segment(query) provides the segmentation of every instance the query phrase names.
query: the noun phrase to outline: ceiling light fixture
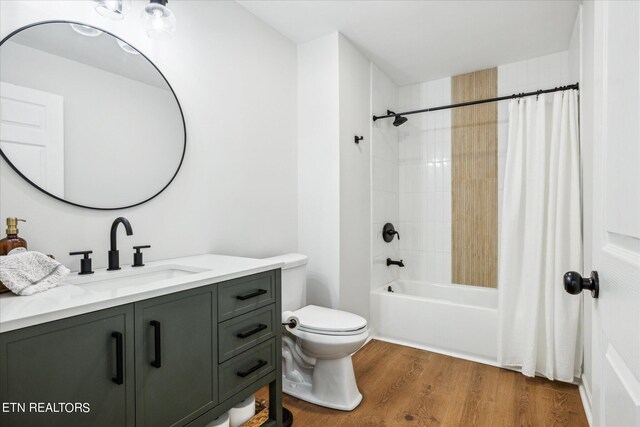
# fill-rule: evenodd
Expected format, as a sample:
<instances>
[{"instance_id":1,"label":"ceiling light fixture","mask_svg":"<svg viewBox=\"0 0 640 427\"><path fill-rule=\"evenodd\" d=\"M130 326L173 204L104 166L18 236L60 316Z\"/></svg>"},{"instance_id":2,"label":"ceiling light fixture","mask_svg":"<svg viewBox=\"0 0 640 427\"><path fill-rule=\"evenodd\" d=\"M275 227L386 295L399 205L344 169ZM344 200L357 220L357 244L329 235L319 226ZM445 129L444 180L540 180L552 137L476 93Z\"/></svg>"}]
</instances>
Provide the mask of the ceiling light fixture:
<instances>
[{"instance_id":1,"label":"ceiling light fixture","mask_svg":"<svg viewBox=\"0 0 640 427\"><path fill-rule=\"evenodd\" d=\"M138 51L128 44L119 39L115 39L120 48L127 53L134 55L139 55Z\"/></svg>"},{"instance_id":2,"label":"ceiling light fixture","mask_svg":"<svg viewBox=\"0 0 640 427\"><path fill-rule=\"evenodd\" d=\"M96 37L102 34L102 31L99 30L95 28L89 26L78 24L74 24L70 23L69 25L75 32L88 37Z\"/></svg>"},{"instance_id":3,"label":"ceiling light fixture","mask_svg":"<svg viewBox=\"0 0 640 427\"><path fill-rule=\"evenodd\" d=\"M113 20L122 20L129 9L131 5L131 0L94 0L96 4L95 9L99 14L105 17L109 18Z\"/></svg>"},{"instance_id":4,"label":"ceiling light fixture","mask_svg":"<svg viewBox=\"0 0 640 427\"><path fill-rule=\"evenodd\" d=\"M176 19L174 14L166 6L169 0L150 0L150 3L144 7L141 16L145 30L150 38L158 39L170 37L175 32L176 24Z\"/></svg>"}]
</instances>

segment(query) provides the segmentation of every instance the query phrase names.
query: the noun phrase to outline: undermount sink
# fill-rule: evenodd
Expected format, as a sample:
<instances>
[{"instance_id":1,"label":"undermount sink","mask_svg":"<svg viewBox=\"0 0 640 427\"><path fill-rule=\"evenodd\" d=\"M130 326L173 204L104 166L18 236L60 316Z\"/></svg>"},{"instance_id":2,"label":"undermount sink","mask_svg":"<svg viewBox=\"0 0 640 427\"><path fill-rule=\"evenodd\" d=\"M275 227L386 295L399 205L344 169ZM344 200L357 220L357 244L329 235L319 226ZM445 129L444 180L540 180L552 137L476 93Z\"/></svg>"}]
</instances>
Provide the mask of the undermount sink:
<instances>
[{"instance_id":1,"label":"undermount sink","mask_svg":"<svg viewBox=\"0 0 640 427\"><path fill-rule=\"evenodd\" d=\"M101 270L92 275L70 277L66 282L71 285L80 286L91 286L92 290L97 286L108 288L119 288L124 287L139 286L164 280L182 277L207 271L206 269L202 269L178 265L165 265L161 266L154 266L134 268L124 266L122 270L112 271Z\"/></svg>"}]
</instances>

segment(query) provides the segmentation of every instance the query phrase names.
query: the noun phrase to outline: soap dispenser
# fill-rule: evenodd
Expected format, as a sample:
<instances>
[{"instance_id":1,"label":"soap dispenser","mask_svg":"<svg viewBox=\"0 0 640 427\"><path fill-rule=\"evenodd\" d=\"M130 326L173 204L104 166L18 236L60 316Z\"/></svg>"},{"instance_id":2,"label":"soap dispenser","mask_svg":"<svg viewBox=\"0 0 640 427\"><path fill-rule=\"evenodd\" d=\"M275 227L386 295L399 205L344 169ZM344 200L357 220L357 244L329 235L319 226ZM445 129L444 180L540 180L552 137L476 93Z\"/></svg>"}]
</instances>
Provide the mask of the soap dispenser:
<instances>
[{"instance_id":1,"label":"soap dispenser","mask_svg":"<svg viewBox=\"0 0 640 427\"><path fill-rule=\"evenodd\" d=\"M27 241L19 237L18 236L18 231L17 225L18 221L27 222L24 220L13 217L6 218L7 227L6 231L7 235L4 239L0 240L0 256L9 255L25 251L27 250ZM9 291L0 281L0 294Z\"/></svg>"},{"instance_id":2,"label":"soap dispenser","mask_svg":"<svg viewBox=\"0 0 640 427\"><path fill-rule=\"evenodd\" d=\"M7 228L6 231L7 235L4 239L0 240L0 256L7 255L11 255L20 252L27 251L27 241L17 236L19 231L17 227L19 221L26 222L25 220L12 217L6 219Z\"/></svg>"}]
</instances>

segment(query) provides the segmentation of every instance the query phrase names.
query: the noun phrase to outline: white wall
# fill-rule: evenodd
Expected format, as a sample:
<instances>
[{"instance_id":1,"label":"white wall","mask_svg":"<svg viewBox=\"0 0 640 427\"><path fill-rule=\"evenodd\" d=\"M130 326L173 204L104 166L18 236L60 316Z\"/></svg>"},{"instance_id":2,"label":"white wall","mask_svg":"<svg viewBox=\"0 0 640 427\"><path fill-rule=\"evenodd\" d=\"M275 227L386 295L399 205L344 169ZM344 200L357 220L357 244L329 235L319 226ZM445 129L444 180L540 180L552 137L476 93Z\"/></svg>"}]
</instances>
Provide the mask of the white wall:
<instances>
[{"instance_id":1,"label":"white wall","mask_svg":"<svg viewBox=\"0 0 640 427\"><path fill-rule=\"evenodd\" d=\"M0 217L17 216L29 220L21 228L21 235L28 240L30 249L52 254L76 271L80 261L67 255L72 250L94 249L94 267L106 266L110 224L116 216L123 215L130 219L135 234L131 237L120 236L121 261L130 263L130 247L135 244L151 243L145 259L153 260L207 252L260 257L295 251L297 247L296 86L296 46L234 2L208 2L184 0L169 4L178 19L178 28L172 39L160 41L149 39L143 32L138 17L145 2L136 1L124 21L111 21L98 15L90 2L13 1L0 3L0 32L3 37L21 26L38 21L53 19L77 20L101 27L129 41L152 59L163 72L177 93L185 114L188 142L185 162L174 183L156 199L139 207L123 211L102 212L76 208L51 199L34 189L14 173L4 162L0 162Z\"/></svg>"},{"instance_id":2,"label":"white wall","mask_svg":"<svg viewBox=\"0 0 640 427\"><path fill-rule=\"evenodd\" d=\"M399 242L397 238L388 243L382 239L382 229L385 223L390 222L400 231L401 240L407 238L399 223L398 162L399 147L398 142L398 129L392 125L393 119L381 119L372 123L371 146L372 178L371 182L372 198L371 231L372 253L372 275L371 288L376 288L391 282L399 277L399 267L386 265L386 258L399 259ZM376 65L372 63L371 80L372 84L371 97L371 105L372 115L385 115L387 110L398 111L398 88L387 75L382 72Z\"/></svg>"},{"instance_id":3,"label":"white wall","mask_svg":"<svg viewBox=\"0 0 640 427\"><path fill-rule=\"evenodd\" d=\"M371 117L370 113L371 91L371 62L354 47L344 36L339 35L340 137L340 278L340 308L369 318L369 293L371 285L371 271L370 264L371 256L370 225L368 220L371 216ZM358 145L354 141L355 135L365 137Z\"/></svg>"},{"instance_id":4,"label":"white wall","mask_svg":"<svg viewBox=\"0 0 640 427\"><path fill-rule=\"evenodd\" d=\"M297 113L298 127L298 250L308 256L307 275L307 303L334 308L339 307L340 287L340 184L339 107L339 68L338 33L333 33L298 46L298 109Z\"/></svg>"},{"instance_id":5,"label":"white wall","mask_svg":"<svg viewBox=\"0 0 640 427\"><path fill-rule=\"evenodd\" d=\"M307 303L346 310L369 318L369 294L371 279L370 263L371 255L369 219L371 214L370 153L372 144L370 132L370 61L357 50L345 37L336 32L298 46L298 173L299 251L308 256L307 277ZM354 135L365 137L358 145L354 143Z\"/></svg>"},{"instance_id":6,"label":"white wall","mask_svg":"<svg viewBox=\"0 0 640 427\"><path fill-rule=\"evenodd\" d=\"M161 88L14 42L7 42L1 47L0 76L4 82L64 96L64 199L87 206L110 207L129 206L154 195L166 185L175 173L182 155L184 141L182 121L177 103L168 87ZM140 158L149 158L145 166L140 166ZM147 63L149 73L157 73L151 64ZM134 59L146 60L138 55Z\"/></svg>"}]
</instances>

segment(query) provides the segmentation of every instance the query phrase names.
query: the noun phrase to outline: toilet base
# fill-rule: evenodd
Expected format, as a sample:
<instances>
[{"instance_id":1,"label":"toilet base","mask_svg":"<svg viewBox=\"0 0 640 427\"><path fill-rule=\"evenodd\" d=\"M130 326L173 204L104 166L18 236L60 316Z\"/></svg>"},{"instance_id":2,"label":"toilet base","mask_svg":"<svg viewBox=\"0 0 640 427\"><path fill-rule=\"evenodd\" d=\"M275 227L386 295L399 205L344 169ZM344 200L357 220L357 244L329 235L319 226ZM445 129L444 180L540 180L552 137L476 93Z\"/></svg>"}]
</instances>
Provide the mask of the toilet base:
<instances>
[{"instance_id":1,"label":"toilet base","mask_svg":"<svg viewBox=\"0 0 640 427\"><path fill-rule=\"evenodd\" d=\"M318 360L313 369L313 378L311 383L292 381L283 376L283 392L292 396L311 403L337 410L350 411L356 408L362 400L362 396L357 387L351 357L351 355L340 359Z\"/></svg>"}]
</instances>

